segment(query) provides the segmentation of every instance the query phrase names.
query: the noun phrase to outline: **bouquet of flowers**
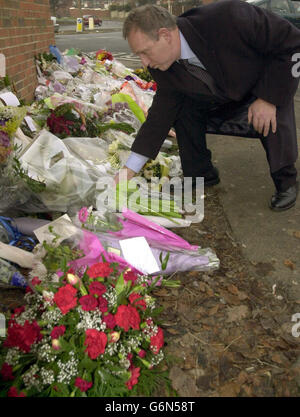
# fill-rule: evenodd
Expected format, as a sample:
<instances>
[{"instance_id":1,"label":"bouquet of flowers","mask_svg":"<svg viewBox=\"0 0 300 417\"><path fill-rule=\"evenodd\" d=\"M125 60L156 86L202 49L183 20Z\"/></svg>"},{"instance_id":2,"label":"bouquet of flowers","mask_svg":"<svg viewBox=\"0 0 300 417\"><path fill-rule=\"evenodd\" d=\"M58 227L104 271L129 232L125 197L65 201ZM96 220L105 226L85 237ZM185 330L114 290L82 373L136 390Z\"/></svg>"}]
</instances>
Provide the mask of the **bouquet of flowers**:
<instances>
[{"instance_id":1,"label":"bouquet of flowers","mask_svg":"<svg viewBox=\"0 0 300 417\"><path fill-rule=\"evenodd\" d=\"M4 106L0 108L0 167L6 164L10 155L12 152L14 147L13 144L13 139L14 135L18 128L21 124L25 116L27 111L25 107L18 107Z\"/></svg>"},{"instance_id":2,"label":"bouquet of flowers","mask_svg":"<svg viewBox=\"0 0 300 417\"><path fill-rule=\"evenodd\" d=\"M47 124L50 131L61 139L71 136L80 137L93 137L100 136L105 131L109 129L115 129L131 133L135 130L127 123L104 123L100 114L95 113L91 114L85 114L78 109L74 103L66 103L57 107L51 111L47 119Z\"/></svg>"},{"instance_id":3,"label":"bouquet of flowers","mask_svg":"<svg viewBox=\"0 0 300 417\"><path fill-rule=\"evenodd\" d=\"M47 261L55 255L62 259L59 274L60 278L40 280L37 276L32 279L25 297L27 305L16 309L8 322L7 335L0 352L0 396L35 396L78 397L85 396L100 397L111 396L150 395L160 382L169 382L166 373L155 369L164 359L163 347L164 343L163 329L156 323L156 317L160 310L155 304L155 300L150 294L155 287L164 283L163 277L152 277L141 275L132 269L125 269L115 262L100 261L78 269L70 267L73 251L61 244L48 253ZM70 257L67 263L66 253Z\"/></svg>"}]
</instances>

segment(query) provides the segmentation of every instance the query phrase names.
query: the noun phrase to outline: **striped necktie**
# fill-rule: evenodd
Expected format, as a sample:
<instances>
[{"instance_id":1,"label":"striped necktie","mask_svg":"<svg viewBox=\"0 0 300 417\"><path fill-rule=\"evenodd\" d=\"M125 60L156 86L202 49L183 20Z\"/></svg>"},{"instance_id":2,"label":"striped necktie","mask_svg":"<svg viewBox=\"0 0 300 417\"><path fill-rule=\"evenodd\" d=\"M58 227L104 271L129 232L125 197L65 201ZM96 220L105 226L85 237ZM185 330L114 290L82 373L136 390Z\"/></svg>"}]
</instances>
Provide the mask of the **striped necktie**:
<instances>
[{"instance_id":1,"label":"striped necktie","mask_svg":"<svg viewBox=\"0 0 300 417\"><path fill-rule=\"evenodd\" d=\"M216 97L224 98L224 97L220 92L213 79L209 73L204 69L200 66L189 63L188 59L179 59L178 62L185 67L185 69L195 77L200 80L205 84L213 95L218 96Z\"/></svg>"}]
</instances>

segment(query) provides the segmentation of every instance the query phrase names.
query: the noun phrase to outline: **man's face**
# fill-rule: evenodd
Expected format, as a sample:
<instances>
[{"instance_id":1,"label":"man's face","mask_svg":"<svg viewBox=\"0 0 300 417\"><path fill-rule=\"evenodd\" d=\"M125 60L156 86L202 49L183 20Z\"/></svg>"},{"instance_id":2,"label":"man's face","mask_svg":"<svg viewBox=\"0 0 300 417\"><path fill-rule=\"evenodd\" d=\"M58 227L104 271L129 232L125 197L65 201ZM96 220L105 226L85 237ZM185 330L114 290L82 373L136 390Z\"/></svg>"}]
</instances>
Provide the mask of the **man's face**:
<instances>
[{"instance_id":1,"label":"man's face","mask_svg":"<svg viewBox=\"0 0 300 417\"><path fill-rule=\"evenodd\" d=\"M140 30L133 30L129 33L128 40L129 45L131 49L136 55L140 57L142 63L145 67L149 66L151 68L157 69L164 71L168 69L173 63L177 59L174 55L174 40L171 31L165 28L161 28L158 32L158 40L151 38Z\"/></svg>"}]
</instances>

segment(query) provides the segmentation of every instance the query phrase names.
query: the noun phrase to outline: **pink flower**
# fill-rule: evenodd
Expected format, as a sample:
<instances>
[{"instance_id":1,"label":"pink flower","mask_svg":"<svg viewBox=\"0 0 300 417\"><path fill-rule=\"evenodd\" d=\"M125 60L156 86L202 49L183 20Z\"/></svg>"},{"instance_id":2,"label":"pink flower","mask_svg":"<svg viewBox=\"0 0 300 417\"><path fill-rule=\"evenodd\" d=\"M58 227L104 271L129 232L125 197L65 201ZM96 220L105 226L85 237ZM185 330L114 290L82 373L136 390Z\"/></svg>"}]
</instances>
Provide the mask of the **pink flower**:
<instances>
[{"instance_id":1,"label":"pink flower","mask_svg":"<svg viewBox=\"0 0 300 417\"><path fill-rule=\"evenodd\" d=\"M98 262L100 263L93 264L87 271L87 275L91 278L95 278L102 277L104 278L109 276L113 271L113 269L111 268L109 263L105 262Z\"/></svg>"},{"instance_id":2,"label":"pink flower","mask_svg":"<svg viewBox=\"0 0 300 417\"><path fill-rule=\"evenodd\" d=\"M12 366L5 362L6 363L3 363L0 373L1 374L4 381L14 380L14 377L12 373L12 369L13 370Z\"/></svg>"},{"instance_id":3,"label":"pink flower","mask_svg":"<svg viewBox=\"0 0 300 417\"><path fill-rule=\"evenodd\" d=\"M87 207L82 207L79 212L78 215L79 220L81 223L85 223L89 215L89 212Z\"/></svg>"},{"instance_id":4,"label":"pink flower","mask_svg":"<svg viewBox=\"0 0 300 417\"><path fill-rule=\"evenodd\" d=\"M103 315L102 320L103 321L106 323L106 327L110 329L112 329L116 326L116 322L115 317L112 313L108 313L107 315Z\"/></svg>"},{"instance_id":5,"label":"pink flower","mask_svg":"<svg viewBox=\"0 0 300 417\"><path fill-rule=\"evenodd\" d=\"M130 327L135 330L139 330L140 321L140 317L138 312L135 308L130 305L126 306L127 305L120 305L115 315L116 324L127 332L128 331Z\"/></svg>"},{"instance_id":6,"label":"pink flower","mask_svg":"<svg viewBox=\"0 0 300 417\"><path fill-rule=\"evenodd\" d=\"M67 328L63 325L58 326L54 327L50 335L52 339L57 339L65 333L66 329Z\"/></svg>"},{"instance_id":7,"label":"pink flower","mask_svg":"<svg viewBox=\"0 0 300 417\"><path fill-rule=\"evenodd\" d=\"M69 284L68 284L63 287L59 288L58 292L54 295L54 301L58 307L61 311L63 315L67 314L72 308L76 307L77 303L77 299L76 296L77 290Z\"/></svg>"},{"instance_id":8,"label":"pink flower","mask_svg":"<svg viewBox=\"0 0 300 417\"><path fill-rule=\"evenodd\" d=\"M105 285L100 282L96 281L95 281L91 283L89 287L89 293L92 295L96 295L99 297L103 295L106 291L106 289Z\"/></svg>"},{"instance_id":9,"label":"pink flower","mask_svg":"<svg viewBox=\"0 0 300 417\"><path fill-rule=\"evenodd\" d=\"M163 330L159 327L158 326L158 330L155 336L152 336L150 339L150 348L154 354L158 354L158 353L163 346L164 344L164 337Z\"/></svg>"},{"instance_id":10,"label":"pink flower","mask_svg":"<svg viewBox=\"0 0 300 417\"><path fill-rule=\"evenodd\" d=\"M138 352L138 356L141 358L144 358L146 355L146 351L142 349Z\"/></svg>"},{"instance_id":11,"label":"pink flower","mask_svg":"<svg viewBox=\"0 0 300 417\"><path fill-rule=\"evenodd\" d=\"M133 285L138 277L136 273L132 271L127 271L124 275L124 280L126 284L129 281L131 281Z\"/></svg>"},{"instance_id":12,"label":"pink flower","mask_svg":"<svg viewBox=\"0 0 300 417\"><path fill-rule=\"evenodd\" d=\"M139 308L143 310L146 310L147 306L146 307L146 303L144 299L140 294L132 292L129 296L129 300L132 305L137 308Z\"/></svg>"},{"instance_id":13,"label":"pink flower","mask_svg":"<svg viewBox=\"0 0 300 417\"><path fill-rule=\"evenodd\" d=\"M85 333L86 334L86 338L84 343L87 347L85 350L90 358L92 359L96 359L99 355L104 353L105 351L105 347L107 343L107 335L103 332L99 331L95 329L87 329Z\"/></svg>"},{"instance_id":14,"label":"pink flower","mask_svg":"<svg viewBox=\"0 0 300 417\"><path fill-rule=\"evenodd\" d=\"M96 309L98 305L98 301L97 300L94 296L90 295L84 295L86 296L82 296L79 300L79 302L81 305L82 310L87 311L91 311Z\"/></svg>"},{"instance_id":15,"label":"pink flower","mask_svg":"<svg viewBox=\"0 0 300 417\"><path fill-rule=\"evenodd\" d=\"M15 386L11 386L7 394L8 397L25 397L26 395L22 392L21 391L18 395L17 388Z\"/></svg>"},{"instance_id":16,"label":"pink flower","mask_svg":"<svg viewBox=\"0 0 300 417\"><path fill-rule=\"evenodd\" d=\"M99 297L98 300L98 305L99 309L102 313L107 312L108 308L108 301L103 297Z\"/></svg>"},{"instance_id":17,"label":"pink flower","mask_svg":"<svg viewBox=\"0 0 300 417\"><path fill-rule=\"evenodd\" d=\"M138 383L138 379L140 375L140 369L139 367L135 367L132 365L129 370L130 370L131 374L130 378L126 383L127 388L130 390L134 387L133 386L137 384Z\"/></svg>"},{"instance_id":18,"label":"pink flower","mask_svg":"<svg viewBox=\"0 0 300 417\"><path fill-rule=\"evenodd\" d=\"M33 286L37 285L41 283L41 280L36 276L32 278L31 282L32 286Z\"/></svg>"},{"instance_id":19,"label":"pink flower","mask_svg":"<svg viewBox=\"0 0 300 417\"><path fill-rule=\"evenodd\" d=\"M77 377L74 385L80 389L80 391L84 392L91 388L93 385L93 383L85 380L79 377Z\"/></svg>"}]
</instances>

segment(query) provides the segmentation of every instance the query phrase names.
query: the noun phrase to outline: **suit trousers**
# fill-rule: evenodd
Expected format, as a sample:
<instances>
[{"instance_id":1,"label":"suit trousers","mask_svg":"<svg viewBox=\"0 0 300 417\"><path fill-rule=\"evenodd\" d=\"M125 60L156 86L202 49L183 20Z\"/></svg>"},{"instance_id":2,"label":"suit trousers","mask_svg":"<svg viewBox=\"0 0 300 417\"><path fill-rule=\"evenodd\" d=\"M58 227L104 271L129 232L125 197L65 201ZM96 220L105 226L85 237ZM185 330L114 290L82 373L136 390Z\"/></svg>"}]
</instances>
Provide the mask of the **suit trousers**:
<instances>
[{"instance_id":1,"label":"suit trousers","mask_svg":"<svg viewBox=\"0 0 300 417\"><path fill-rule=\"evenodd\" d=\"M211 151L207 148L206 133L213 134L253 138L260 139L266 155L270 170L270 174L277 190L284 191L296 182L297 171L294 165L298 155L295 118L293 101L286 106L277 108L276 114L277 124L277 130L275 134L269 132L268 136L264 137L254 130L253 126L248 124L248 107L257 98L250 95L239 102L221 100L214 96L196 94L192 96L185 96L174 124L178 143L183 172L185 177L200 177L212 168Z\"/></svg>"}]
</instances>

